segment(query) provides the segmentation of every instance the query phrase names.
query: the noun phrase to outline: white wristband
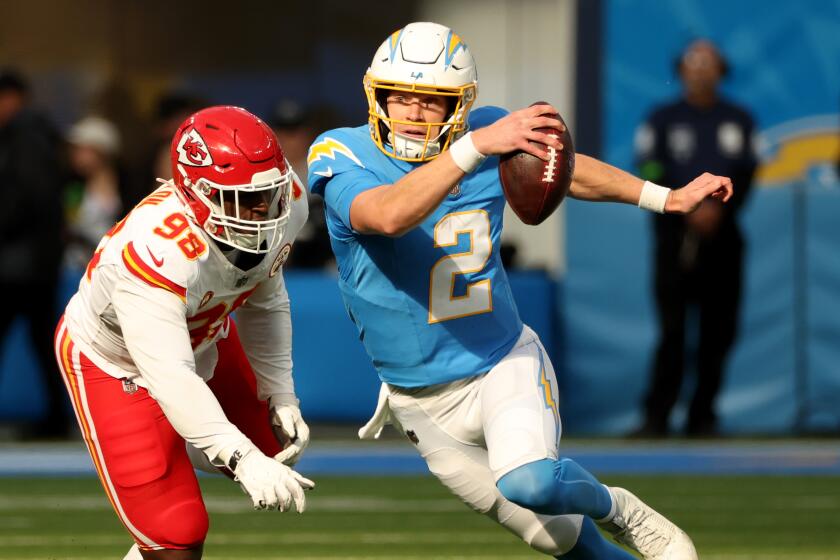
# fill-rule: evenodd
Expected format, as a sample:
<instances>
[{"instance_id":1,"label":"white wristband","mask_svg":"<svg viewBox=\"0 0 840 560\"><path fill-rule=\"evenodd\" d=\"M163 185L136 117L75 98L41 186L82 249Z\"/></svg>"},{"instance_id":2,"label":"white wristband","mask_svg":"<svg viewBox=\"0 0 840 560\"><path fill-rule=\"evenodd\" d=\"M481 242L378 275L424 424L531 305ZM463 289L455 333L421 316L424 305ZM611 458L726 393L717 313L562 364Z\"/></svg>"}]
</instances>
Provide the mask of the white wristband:
<instances>
[{"instance_id":1,"label":"white wristband","mask_svg":"<svg viewBox=\"0 0 840 560\"><path fill-rule=\"evenodd\" d=\"M665 207L667 199L671 189L646 181L643 186L638 204L640 208L653 211L661 214L665 212Z\"/></svg>"},{"instance_id":2,"label":"white wristband","mask_svg":"<svg viewBox=\"0 0 840 560\"><path fill-rule=\"evenodd\" d=\"M455 164L466 174L471 173L487 158L476 149L471 137L471 132L468 133L452 144L448 150Z\"/></svg>"}]
</instances>

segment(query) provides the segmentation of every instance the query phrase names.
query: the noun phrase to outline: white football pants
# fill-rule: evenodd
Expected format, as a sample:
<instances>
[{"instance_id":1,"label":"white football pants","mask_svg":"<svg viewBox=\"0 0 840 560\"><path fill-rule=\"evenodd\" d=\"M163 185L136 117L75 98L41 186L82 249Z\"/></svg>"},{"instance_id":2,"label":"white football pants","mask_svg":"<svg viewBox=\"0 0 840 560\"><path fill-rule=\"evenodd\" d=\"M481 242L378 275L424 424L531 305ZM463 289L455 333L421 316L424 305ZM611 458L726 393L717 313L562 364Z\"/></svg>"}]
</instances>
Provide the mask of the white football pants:
<instances>
[{"instance_id":1,"label":"white football pants","mask_svg":"<svg viewBox=\"0 0 840 560\"><path fill-rule=\"evenodd\" d=\"M426 461L431 472L458 497L474 510L490 517L517 535L536 550L554 556L568 552L577 542L583 520L581 515L550 516L537 514L507 501L495 486L498 479L519 466L541 459L557 459L561 426L558 410L558 392L555 373L536 334L526 326L517 344L497 365L484 375L428 387L409 389L383 385L375 417L359 432L362 437L375 436L385 422L390 421L409 438Z\"/></svg>"}]
</instances>

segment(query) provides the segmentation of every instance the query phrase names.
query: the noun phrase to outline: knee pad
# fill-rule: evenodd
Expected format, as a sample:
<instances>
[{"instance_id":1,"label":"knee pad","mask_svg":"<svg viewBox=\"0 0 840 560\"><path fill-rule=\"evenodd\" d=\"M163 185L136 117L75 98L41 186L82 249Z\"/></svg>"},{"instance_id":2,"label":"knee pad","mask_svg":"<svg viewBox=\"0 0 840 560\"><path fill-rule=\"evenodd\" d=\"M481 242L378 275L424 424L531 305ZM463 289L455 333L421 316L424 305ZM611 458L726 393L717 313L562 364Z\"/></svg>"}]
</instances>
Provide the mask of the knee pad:
<instances>
[{"instance_id":1,"label":"knee pad","mask_svg":"<svg viewBox=\"0 0 840 560\"><path fill-rule=\"evenodd\" d=\"M612 499L607 489L590 473L574 461L570 459L564 458L555 462L555 478L561 483L560 488L559 502L563 513L581 513L595 519L600 519L609 514L612 506Z\"/></svg>"},{"instance_id":2,"label":"knee pad","mask_svg":"<svg viewBox=\"0 0 840 560\"><path fill-rule=\"evenodd\" d=\"M162 511L158 517L158 527L160 527L163 538L163 544L166 548L181 549L191 549L200 546L205 540L209 525L209 521L207 512L202 501L198 500L189 500L174 504Z\"/></svg>"},{"instance_id":3,"label":"knee pad","mask_svg":"<svg viewBox=\"0 0 840 560\"><path fill-rule=\"evenodd\" d=\"M502 477L497 484L499 491L509 500L521 506L541 514L551 515L584 514L600 518L610 512L611 500L609 494L594 476L570 459L553 460L545 459L521 466Z\"/></svg>"},{"instance_id":4,"label":"knee pad","mask_svg":"<svg viewBox=\"0 0 840 560\"><path fill-rule=\"evenodd\" d=\"M555 477L555 460L545 459L523 465L506 474L497 482L497 486L502 495L510 501L522 507L541 513L553 513L544 510L554 502L560 483Z\"/></svg>"}]
</instances>

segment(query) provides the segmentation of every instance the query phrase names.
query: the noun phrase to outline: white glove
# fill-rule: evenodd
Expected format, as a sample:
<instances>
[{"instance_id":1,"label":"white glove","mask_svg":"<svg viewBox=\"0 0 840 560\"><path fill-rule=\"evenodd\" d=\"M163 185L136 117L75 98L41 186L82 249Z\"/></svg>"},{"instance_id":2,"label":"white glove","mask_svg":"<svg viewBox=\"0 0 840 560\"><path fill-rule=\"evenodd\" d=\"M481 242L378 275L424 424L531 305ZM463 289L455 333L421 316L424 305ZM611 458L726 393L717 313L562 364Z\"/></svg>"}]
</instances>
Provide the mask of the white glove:
<instances>
[{"instance_id":1,"label":"white glove","mask_svg":"<svg viewBox=\"0 0 840 560\"><path fill-rule=\"evenodd\" d=\"M251 497L255 509L277 509L281 511L290 510L293 501L299 514L305 510L305 501L304 489L310 489L314 487L314 482L302 476L285 465L273 459L266 456L253 446L238 457L239 451L235 452L229 464L235 463L233 470L235 477L244 491Z\"/></svg>"},{"instance_id":2,"label":"white glove","mask_svg":"<svg viewBox=\"0 0 840 560\"><path fill-rule=\"evenodd\" d=\"M289 445L274 457L274 459L289 466L293 466L299 459L309 442L310 436L310 430L302 417L301 412L298 406L289 404L273 407L273 412L271 420L273 425L279 427L283 433L289 440Z\"/></svg>"}]
</instances>

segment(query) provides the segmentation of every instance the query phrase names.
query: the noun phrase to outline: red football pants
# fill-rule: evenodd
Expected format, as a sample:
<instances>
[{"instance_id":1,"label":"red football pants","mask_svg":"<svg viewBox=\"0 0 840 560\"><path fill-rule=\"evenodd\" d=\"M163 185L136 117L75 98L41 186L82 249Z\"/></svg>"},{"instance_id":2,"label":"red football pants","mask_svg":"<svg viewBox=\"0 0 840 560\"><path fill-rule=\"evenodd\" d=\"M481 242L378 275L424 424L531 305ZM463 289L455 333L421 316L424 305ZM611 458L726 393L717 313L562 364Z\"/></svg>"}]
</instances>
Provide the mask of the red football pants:
<instances>
[{"instance_id":1,"label":"red football pants","mask_svg":"<svg viewBox=\"0 0 840 560\"><path fill-rule=\"evenodd\" d=\"M86 357L73 342L62 318L57 328L55 340L56 357L85 441L107 496L120 520L142 549L192 549L204 541L208 527L208 517L193 468L186 451L184 441L171 426L158 404L145 389L137 387L135 392L125 388L122 381L103 372ZM282 450L271 429L267 404L257 399L256 379L242 348L235 325L231 320L228 337L217 342L219 358L210 386L228 418L267 455L272 456Z\"/></svg>"}]
</instances>

